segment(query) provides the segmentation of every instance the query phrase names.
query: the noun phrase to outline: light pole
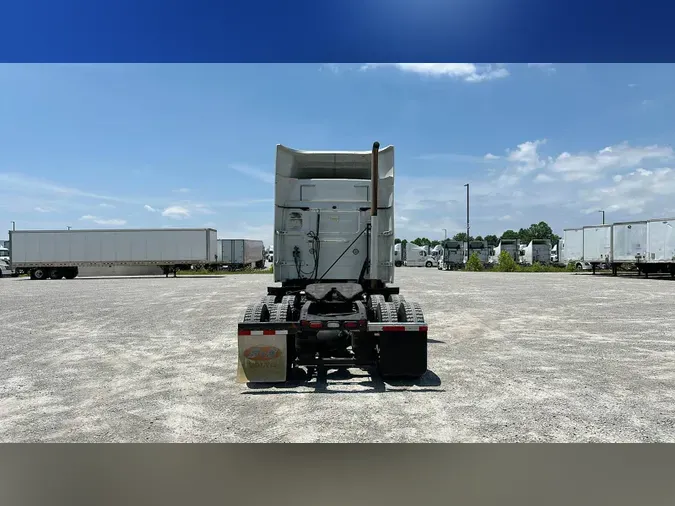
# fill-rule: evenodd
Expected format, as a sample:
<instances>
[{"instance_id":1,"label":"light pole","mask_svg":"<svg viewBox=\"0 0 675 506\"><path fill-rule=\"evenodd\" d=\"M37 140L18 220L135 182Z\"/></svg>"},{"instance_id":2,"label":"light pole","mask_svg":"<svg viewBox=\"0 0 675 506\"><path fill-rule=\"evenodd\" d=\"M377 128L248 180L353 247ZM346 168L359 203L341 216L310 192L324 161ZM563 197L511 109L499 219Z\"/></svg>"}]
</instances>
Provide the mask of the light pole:
<instances>
[{"instance_id":1,"label":"light pole","mask_svg":"<svg viewBox=\"0 0 675 506\"><path fill-rule=\"evenodd\" d=\"M445 229L441 229L444 231L444 239L447 239L447 229L443 228Z\"/></svg>"},{"instance_id":2,"label":"light pole","mask_svg":"<svg viewBox=\"0 0 675 506\"><path fill-rule=\"evenodd\" d=\"M10 222L12 223L12 230L15 231L15 221Z\"/></svg>"},{"instance_id":3,"label":"light pole","mask_svg":"<svg viewBox=\"0 0 675 506\"><path fill-rule=\"evenodd\" d=\"M469 212L469 195L470 197L469 190L469 185L468 183L463 186L465 186L467 190L466 197L466 207L467 205L466 214L466 234L467 248L469 242L470 234L469 236L470 231Z\"/></svg>"},{"instance_id":4,"label":"light pole","mask_svg":"<svg viewBox=\"0 0 675 506\"><path fill-rule=\"evenodd\" d=\"M67 230L71 230L71 226L67 226Z\"/></svg>"},{"instance_id":5,"label":"light pole","mask_svg":"<svg viewBox=\"0 0 675 506\"><path fill-rule=\"evenodd\" d=\"M602 223L604 226L605 222L605 211L603 210L601 210L597 212L602 213Z\"/></svg>"}]
</instances>

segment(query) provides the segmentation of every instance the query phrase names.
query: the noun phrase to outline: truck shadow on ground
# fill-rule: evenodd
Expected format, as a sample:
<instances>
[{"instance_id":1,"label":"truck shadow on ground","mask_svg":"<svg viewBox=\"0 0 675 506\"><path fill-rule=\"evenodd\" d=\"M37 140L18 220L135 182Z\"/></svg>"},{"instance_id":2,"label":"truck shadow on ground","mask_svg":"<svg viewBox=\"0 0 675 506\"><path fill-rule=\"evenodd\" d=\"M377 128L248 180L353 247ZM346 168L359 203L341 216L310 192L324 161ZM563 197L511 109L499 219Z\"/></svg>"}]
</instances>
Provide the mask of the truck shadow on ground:
<instances>
[{"instance_id":1,"label":"truck shadow on ground","mask_svg":"<svg viewBox=\"0 0 675 506\"><path fill-rule=\"evenodd\" d=\"M332 371L325 374L318 374L309 380L298 379L284 383L247 383L249 390L241 393L245 395L273 395L319 393L326 394L358 394L408 392L422 393L427 392L442 392L446 391L440 388L442 381L433 371L429 370L421 377L416 379L390 379L384 380L375 370L356 373L349 371ZM367 390L344 389L352 386L369 387ZM311 387L314 391L307 391L306 388L298 389L301 387Z\"/></svg>"}]
</instances>

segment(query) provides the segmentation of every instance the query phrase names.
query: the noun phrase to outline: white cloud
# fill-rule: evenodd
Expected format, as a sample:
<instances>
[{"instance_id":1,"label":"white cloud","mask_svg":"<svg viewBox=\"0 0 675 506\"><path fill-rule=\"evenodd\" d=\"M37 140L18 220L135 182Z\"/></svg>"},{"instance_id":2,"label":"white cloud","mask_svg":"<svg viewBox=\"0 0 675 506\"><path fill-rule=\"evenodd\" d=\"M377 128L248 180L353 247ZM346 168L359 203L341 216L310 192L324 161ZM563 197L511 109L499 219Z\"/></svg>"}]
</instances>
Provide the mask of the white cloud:
<instances>
[{"instance_id":1,"label":"white cloud","mask_svg":"<svg viewBox=\"0 0 675 506\"><path fill-rule=\"evenodd\" d=\"M91 215L85 215L81 217L80 216L80 220L85 221L90 221L97 224L101 225L112 226L121 226L127 224L126 220L120 219L107 219L99 218L95 216Z\"/></svg>"},{"instance_id":2,"label":"white cloud","mask_svg":"<svg viewBox=\"0 0 675 506\"><path fill-rule=\"evenodd\" d=\"M526 174L534 170L542 168L545 166L546 162L540 158L537 151L538 147L546 143L545 139L541 140L529 141L519 144L516 149L512 151L508 151L507 159L516 165L516 171L522 174Z\"/></svg>"},{"instance_id":3,"label":"white cloud","mask_svg":"<svg viewBox=\"0 0 675 506\"><path fill-rule=\"evenodd\" d=\"M500 221L509 221L513 219L512 216L507 214L507 215L502 216L497 219Z\"/></svg>"},{"instance_id":4,"label":"white cloud","mask_svg":"<svg viewBox=\"0 0 675 506\"><path fill-rule=\"evenodd\" d=\"M147 205L144 205L144 209L145 209L150 212L157 212L157 210L149 205L145 204Z\"/></svg>"},{"instance_id":5,"label":"white cloud","mask_svg":"<svg viewBox=\"0 0 675 506\"><path fill-rule=\"evenodd\" d=\"M48 213L53 212L53 210L49 208L45 208L40 206L38 206L33 209L37 212L44 213Z\"/></svg>"},{"instance_id":6,"label":"white cloud","mask_svg":"<svg viewBox=\"0 0 675 506\"><path fill-rule=\"evenodd\" d=\"M629 86L628 87L632 88L637 86L637 84L631 83L627 85Z\"/></svg>"},{"instance_id":7,"label":"white cloud","mask_svg":"<svg viewBox=\"0 0 675 506\"><path fill-rule=\"evenodd\" d=\"M190 189L186 188L180 188L176 190L174 190L174 192L179 193L189 193L190 191Z\"/></svg>"},{"instance_id":8,"label":"white cloud","mask_svg":"<svg viewBox=\"0 0 675 506\"><path fill-rule=\"evenodd\" d=\"M495 155L491 153L487 153L484 157L485 160L496 160L502 158L499 156Z\"/></svg>"},{"instance_id":9,"label":"white cloud","mask_svg":"<svg viewBox=\"0 0 675 506\"><path fill-rule=\"evenodd\" d=\"M104 208L115 208L115 206L107 203L101 203L100 202L99 207Z\"/></svg>"},{"instance_id":10,"label":"white cloud","mask_svg":"<svg viewBox=\"0 0 675 506\"><path fill-rule=\"evenodd\" d=\"M275 180L275 175L271 172L263 171L254 167L249 166L244 164L232 164L228 166L234 170L248 176L269 184L274 184Z\"/></svg>"},{"instance_id":11,"label":"white cloud","mask_svg":"<svg viewBox=\"0 0 675 506\"><path fill-rule=\"evenodd\" d=\"M478 65L470 63L369 63L362 66L362 70L368 70L383 67L395 67L404 72L410 72L427 76L442 77L448 77L463 80L467 82L482 82L495 79L504 78L509 76L509 71L504 67L500 65Z\"/></svg>"},{"instance_id":12,"label":"white cloud","mask_svg":"<svg viewBox=\"0 0 675 506\"><path fill-rule=\"evenodd\" d=\"M673 158L673 148L654 145L642 147L632 147L626 143L617 145L605 148L595 153L573 155L568 152L562 152L549 166L551 171L562 174L564 180L585 182L597 180L602 177L603 172L610 169L635 167L647 161L658 161L669 160Z\"/></svg>"},{"instance_id":13,"label":"white cloud","mask_svg":"<svg viewBox=\"0 0 675 506\"><path fill-rule=\"evenodd\" d=\"M664 213L662 204L675 197L675 170L667 167L649 170L639 168L627 174L621 175L615 175L612 179L612 184L580 191L581 196L585 202L595 204L583 211L592 212L601 209L614 212L624 211L632 215L649 211L652 217L659 217Z\"/></svg>"},{"instance_id":14,"label":"white cloud","mask_svg":"<svg viewBox=\"0 0 675 506\"><path fill-rule=\"evenodd\" d=\"M162 211L162 216L163 216L175 219L180 219L189 218L190 214L188 210L184 207L180 206L170 206Z\"/></svg>"},{"instance_id":15,"label":"white cloud","mask_svg":"<svg viewBox=\"0 0 675 506\"><path fill-rule=\"evenodd\" d=\"M543 183L553 182L557 180L553 177L547 174L543 173L538 173L534 179L535 182L542 183Z\"/></svg>"}]
</instances>

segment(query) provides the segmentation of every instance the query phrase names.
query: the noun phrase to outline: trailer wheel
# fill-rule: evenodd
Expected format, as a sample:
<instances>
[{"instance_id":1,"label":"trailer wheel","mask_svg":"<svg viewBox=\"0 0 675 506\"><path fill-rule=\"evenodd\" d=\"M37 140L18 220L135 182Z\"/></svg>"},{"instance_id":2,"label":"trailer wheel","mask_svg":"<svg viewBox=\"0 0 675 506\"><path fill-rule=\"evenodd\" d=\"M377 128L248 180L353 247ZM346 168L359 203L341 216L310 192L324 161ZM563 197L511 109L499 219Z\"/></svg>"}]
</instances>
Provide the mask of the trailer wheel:
<instances>
[{"instance_id":1,"label":"trailer wheel","mask_svg":"<svg viewBox=\"0 0 675 506\"><path fill-rule=\"evenodd\" d=\"M31 279L37 280L41 280L46 278L46 274L44 270L42 269L39 268L32 270L30 275Z\"/></svg>"},{"instance_id":2,"label":"trailer wheel","mask_svg":"<svg viewBox=\"0 0 675 506\"><path fill-rule=\"evenodd\" d=\"M65 270L64 274L65 278L65 279L70 280L74 279L77 275L78 273L78 269L76 268L72 268Z\"/></svg>"},{"instance_id":3,"label":"trailer wheel","mask_svg":"<svg viewBox=\"0 0 675 506\"><path fill-rule=\"evenodd\" d=\"M49 278L53 280L59 280L63 278L63 272L59 269L52 269L49 273Z\"/></svg>"},{"instance_id":4,"label":"trailer wheel","mask_svg":"<svg viewBox=\"0 0 675 506\"><path fill-rule=\"evenodd\" d=\"M429 268L433 266L433 262L429 261L428 260L425 264L425 267Z\"/></svg>"},{"instance_id":5,"label":"trailer wheel","mask_svg":"<svg viewBox=\"0 0 675 506\"><path fill-rule=\"evenodd\" d=\"M581 263L577 263L575 267L575 270L578 271L582 271L583 269L583 265Z\"/></svg>"}]
</instances>

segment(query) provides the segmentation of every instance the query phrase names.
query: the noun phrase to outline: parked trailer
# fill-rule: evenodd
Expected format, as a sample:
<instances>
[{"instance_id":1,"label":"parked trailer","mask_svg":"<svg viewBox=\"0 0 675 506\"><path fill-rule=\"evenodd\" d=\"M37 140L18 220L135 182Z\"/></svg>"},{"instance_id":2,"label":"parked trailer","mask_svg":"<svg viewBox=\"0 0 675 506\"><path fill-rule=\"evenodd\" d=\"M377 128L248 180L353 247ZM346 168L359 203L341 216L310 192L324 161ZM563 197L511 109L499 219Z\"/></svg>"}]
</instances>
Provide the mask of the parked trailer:
<instances>
[{"instance_id":1,"label":"parked trailer","mask_svg":"<svg viewBox=\"0 0 675 506\"><path fill-rule=\"evenodd\" d=\"M612 253L611 251L612 245L612 227L610 223L605 225L587 226L583 227L583 261L589 263L594 273L597 267L610 265Z\"/></svg>"},{"instance_id":2,"label":"parked trailer","mask_svg":"<svg viewBox=\"0 0 675 506\"><path fill-rule=\"evenodd\" d=\"M311 377L316 369L323 379L328 368L377 368L382 377L421 377L427 370L427 324L419 304L405 300L394 283L394 146L379 149L379 143L374 143L372 151L336 152L297 151L277 144L275 180L275 261L274 280L281 285L268 287L266 296L248 306L238 326L238 382L282 382L295 377Z\"/></svg>"},{"instance_id":3,"label":"parked trailer","mask_svg":"<svg viewBox=\"0 0 675 506\"><path fill-rule=\"evenodd\" d=\"M592 269L592 265L584 260L584 233L583 228L571 228L563 230L562 246L559 246L560 256L560 263L564 265L573 264L577 271Z\"/></svg>"},{"instance_id":4,"label":"parked trailer","mask_svg":"<svg viewBox=\"0 0 675 506\"><path fill-rule=\"evenodd\" d=\"M263 242L258 240L240 239L218 239L219 265L225 265L231 270L238 270L250 268L255 268L262 269L265 265L265 252Z\"/></svg>"},{"instance_id":5,"label":"parked trailer","mask_svg":"<svg viewBox=\"0 0 675 506\"><path fill-rule=\"evenodd\" d=\"M534 263L545 264L549 264L551 260L551 242L547 239L532 239L525 247L521 249L522 253L520 262L524 265L533 265Z\"/></svg>"},{"instance_id":6,"label":"parked trailer","mask_svg":"<svg viewBox=\"0 0 675 506\"><path fill-rule=\"evenodd\" d=\"M625 264L635 265L646 262L648 241L647 238L647 221L633 221L631 222L619 222L611 224L611 245L610 264L612 269L613 275L617 275L618 268Z\"/></svg>"},{"instance_id":7,"label":"parked trailer","mask_svg":"<svg viewBox=\"0 0 675 506\"><path fill-rule=\"evenodd\" d=\"M441 244L441 253L439 257L438 268L440 270L445 269L446 271L458 269L462 267L464 254L463 247L463 242L451 239L445 239Z\"/></svg>"},{"instance_id":8,"label":"parked trailer","mask_svg":"<svg viewBox=\"0 0 675 506\"><path fill-rule=\"evenodd\" d=\"M645 262L637 265L638 269L647 276L651 273L669 273L675 278L675 218L647 220L647 257Z\"/></svg>"},{"instance_id":9,"label":"parked trailer","mask_svg":"<svg viewBox=\"0 0 675 506\"><path fill-rule=\"evenodd\" d=\"M73 279L78 275L80 267L89 267L123 265L133 266L154 265L161 267L166 276L173 272L175 278L177 270L188 270L193 265L215 265L217 252L217 232L213 229L112 229L110 230L18 230L9 232L12 246L11 257L12 268L19 269L30 274L31 279Z\"/></svg>"}]
</instances>

